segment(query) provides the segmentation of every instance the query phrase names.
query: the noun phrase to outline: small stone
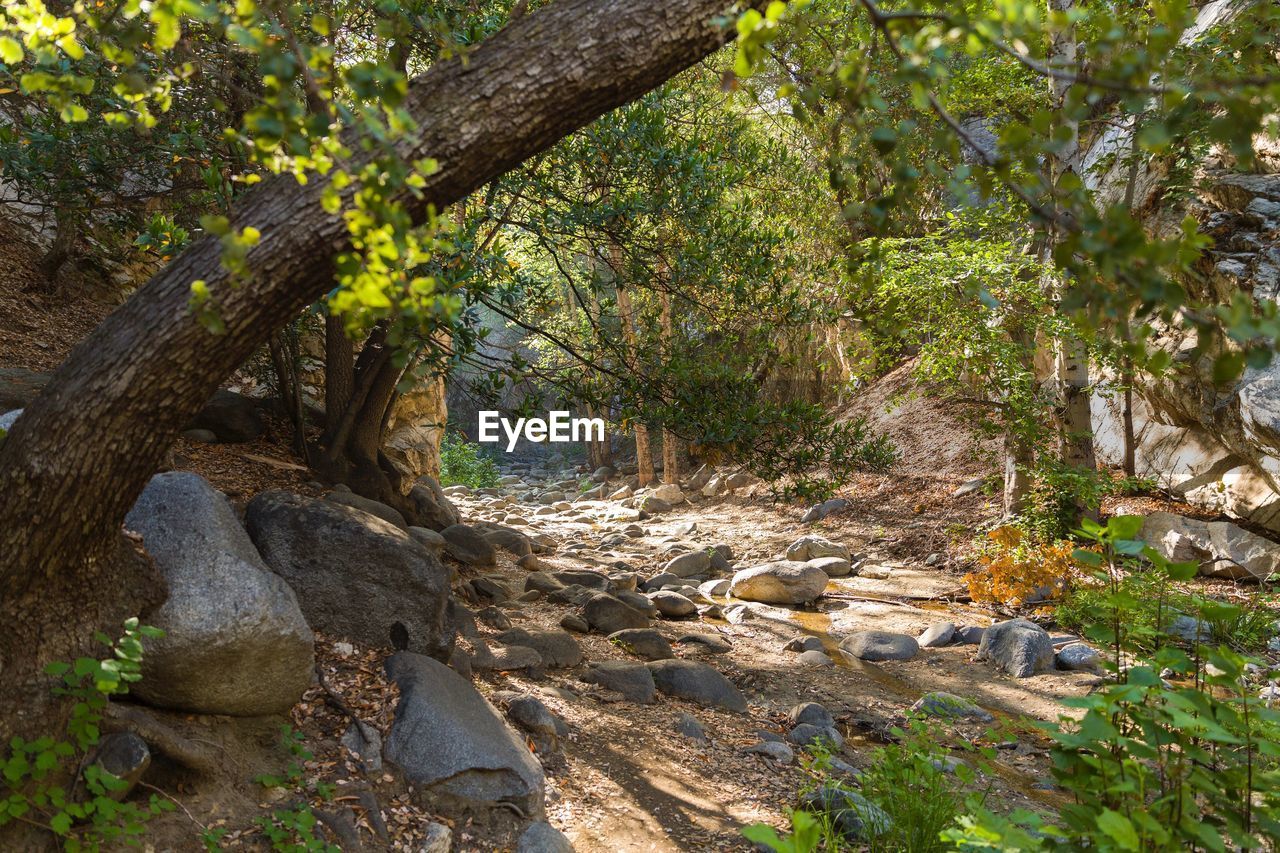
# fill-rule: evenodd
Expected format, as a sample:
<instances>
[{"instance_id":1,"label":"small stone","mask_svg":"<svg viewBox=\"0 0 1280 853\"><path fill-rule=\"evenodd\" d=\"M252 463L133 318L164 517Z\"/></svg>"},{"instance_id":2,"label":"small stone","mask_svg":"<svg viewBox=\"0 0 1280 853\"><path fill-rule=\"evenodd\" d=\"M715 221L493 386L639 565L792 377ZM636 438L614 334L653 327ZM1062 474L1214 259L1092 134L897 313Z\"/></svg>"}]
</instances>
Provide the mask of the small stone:
<instances>
[{"instance_id":1,"label":"small stone","mask_svg":"<svg viewBox=\"0 0 1280 853\"><path fill-rule=\"evenodd\" d=\"M831 750L839 750L843 745L843 738L834 726L820 726L809 723L802 723L795 726L787 735L789 741L801 747L808 747L818 743L826 744Z\"/></svg>"},{"instance_id":2,"label":"small stone","mask_svg":"<svg viewBox=\"0 0 1280 853\"><path fill-rule=\"evenodd\" d=\"M852 571L852 565L850 560L842 557L829 556L815 558L807 561L807 565L814 566L820 569L829 577L844 577L850 575Z\"/></svg>"},{"instance_id":3,"label":"small stone","mask_svg":"<svg viewBox=\"0 0 1280 853\"><path fill-rule=\"evenodd\" d=\"M971 701L950 693L938 691L925 694L911 706L910 711L928 716L948 718L969 718L988 723L994 719L992 715Z\"/></svg>"},{"instance_id":4,"label":"small stone","mask_svg":"<svg viewBox=\"0 0 1280 853\"><path fill-rule=\"evenodd\" d=\"M1084 643L1070 643L1057 651L1056 661L1059 668L1074 671L1097 671L1101 665L1101 657L1098 651Z\"/></svg>"},{"instance_id":5,"label":"small stone","mask_svg":"<svg viewBox=\"0 0 1280 853\"><path fill-rule=\"evenodd\" d=\"M575 614L568 614L560 620L560 626L564 629L578 633L588 633L590 630L590 625L582 617Z\"/></svg>"},{"instance_id":6,"label":"small stone","mask_svg":"<svg viewBox=\"0 0 1280 853\"><path fill-rule=\"evenodd\" d=\"M681 578L686 578L705 574L710 566L710 556L706 550L682 554L670 560L663 568L664 573L676 575Z\"/></svg>"},{"instance_id":7,"label":"small stone","mask_svg":"<svg viewBox=\"0 0 1280 853\"><path fill-rule=\"evenodd\" d=\"M100 767L125 782L127 787L109 792L110 799L121 801L139 782L151 765L151 754L147 743L139 736L131 732L118 732L104 735L98 745L95 762Z\"/></svg>"},{"instance_id":8,"label":"small stone","mask_svg":"<svg viewBox=\"0 0 1280 853\"><path fill-rule=\"evenodd\" d=\"M628 628L644 628L649 626L649 617L618 598L605 594L597 594L587 601L582 615L590 627L606 635Z\"/></svg>"},{"instance_id":9,"label":"small stone","mask_svg":"<svg viewBox=\"0 0 1280 853\"><path fill-rule=\"evenodd\" d=\"M678 733L693 740L703 742L708 740L703 727L701 723L691 715L686 713L682 713L677 717L675 729Z\"/></svg>"},{"instance_id":10,"label":"small stone","mask_svg":"<svg viewBox=\"0 0 1280 853\"><path fill-rule=\"evenodd\" d=\"M566 836L559 830L544 821L539 821L531 824L520 836L518 840L515 853L574 853L574 848Z\"/></svg>"},{"instance_id":11,"label":"small stone","mask_svg":"<svg viewBox=\"0 0 1280 853\"><path fill-rule=\"evenodd\" d=\"M582 677L583 681L621 694L631 701L643 704L651 704L656 698L656 688L653 674L644 664L626 661L601 661L591 663L587 671Z\"/></svg>"},{"instance_id":12,"label":"small stone","mask_svg":"<svg viewBox=\"0 0 1280 853\"><path fill-rule=\"evenodd\" d=\"M825 647L821 639L815 636L799 636L790 640L783 647L782 651L793 652L818 651L823 651Z\"/></svg>"},{"instance_id":13,"label":"small stone","mask_svg":"<svg viewBox=\"0 0 1280 853\"><path fill-rule=\"evenodd\" d=\"M914 637L882 631L863 631L848 636L839 644L842 651L851 656L866 661L883 661L908 660L915 657L919 651L919 645Z\"/></svg>"},{"instance_id":14,"label":"small stone","mask_svg":"<svg viewBox=\"0 0 1280 853\"><path fill-rule=\"evenodd\" d=\"M837 664L830 656L823 651L813 650L809 650L801 653L796 657L796 663L803 666L822 668L827 667L833 667Z\"/></svg>"},{"instance_id":15,"label":"small stone","mask_svg":"<svg viewBox=\"0 0 1280 853\"><path fill-rule=\"evenodd\" d=\"M788 721L790 725L810 724L822 727L835 728L835 719L828 709L819 703L813 702L805 702L793 706L788 713Z\"/></svg>"},{"instance_id":16,"label":"small stone","mask_svg":"<svg viewBox=\"0 0 1280 853\"><path fill-rule=\"evenodd\" d=\"M933 625L920 635L918 642L922 648L932 648L944 646L950 643L956 631L954 624L949 622L944 622Z\"/></svg>"},{"instance_id":17,"label":"small stone","mask_svg":"<svg viewBox=\"0 0 1280 853\"><path fill-rule=\"evenodd\" d=\"M674 659L675 655L669 642L657 630L646 628L640 629L626 629L611 634L608 638L610 642L631 653L646 660L653 660Z\"/></svg>"},{"instance_id":18,"label":"small stone","mask_svg":"<svg viewBox=\"0 0 1280 853\"><path fill-rule=\"evenodd\" d=\"M746 747L741 750L744 754L755 754L760 755L778 764L786 766L792 764L795 758L794 750L786 744L778 741L763 741Z\"/></svg>"},{"instance_id":19,"label":"small stone","mask_svg":"<svg viewBox=\"0 0 1280 853\"><path fill-rule=\"evenodd\" d=\"M663 660L647 664L657 689L663 693L674 697L691 701L704 706L745 713L747 709L746 699L732 682L717 670L705 663L685 660Z\"/></svg>"},{"instance_id":20,"label":"small stone","mask_svg":"<svg viewBox=\"0 0 1280 853\"><path fill-rule=\"evenodd\" d=\"M452 832L449 827L439 823L428 822L423 832L423 838L418 843L418 853L449 853L452 849Z\"/></svg>"},{"instance_id":21,"label":"small stone","mask_svg":"<svg viewBox=\"0 0 1280 853\"><path fill-rule=\"evenodd\" d=\"M662 616L673 619L686 617L697 613L697 605L685 596L673 591L657 591L647 595Z\"/></svg>"}]
</instances>

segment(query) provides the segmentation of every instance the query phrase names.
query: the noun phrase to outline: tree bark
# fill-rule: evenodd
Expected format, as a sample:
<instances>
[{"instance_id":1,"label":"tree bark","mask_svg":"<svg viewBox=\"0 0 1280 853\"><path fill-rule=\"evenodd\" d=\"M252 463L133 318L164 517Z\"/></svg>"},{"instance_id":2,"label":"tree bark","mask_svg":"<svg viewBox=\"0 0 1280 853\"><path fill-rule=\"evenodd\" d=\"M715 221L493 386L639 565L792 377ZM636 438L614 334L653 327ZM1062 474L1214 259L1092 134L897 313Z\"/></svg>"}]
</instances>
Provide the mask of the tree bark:
<instances>
[{"instance_id":1,"label":"tree bark","mask_svg":"<svg viewBox=\"0 0 1280 853\"><path fill-rule=\"evenodd\" d=\"M616 290L619 316L623 334L629 369L635 371L635 356L638 343L635 325L634 311L630 296L620 279L620 250L614 246L615 258ZM634 427L638 483L641 488L654 483L655 477L648 427L643 423L637 422Z\"/></svg>"},{"instance_id":2,"label":"tree bark","mask_svg":"<svg viewBox=\"0 0 1280 853\"><path fill-rule=\"evenodd\" d=\"M116 547L122 520L186 422L265 338L333 286L333 256L350 246L344 219L324 213L319 200L328 182L316 179L302 186L290 176L276 176L245 197L231 212L234 228L257 227L263 239L247 253L244 273L234 286L220 264L220 243L214 236L198 240L144 286L78 345L0 445L0 619L12 626L22 619L30 628L0 638L0 663L7 689L26 684L39 669L44 635L53 630L89 637L96 628L118 633L116 626L98 622L83 599L121 595L140 604L150 591L133 587L104 589L94 580ZM733 32L719 20L726 10L725 0L684 0L656 5L614 0L559 0L509 25L465 56L439 63L411 84L404 106L419 125L399 146L406 161L434 158L440 166L416 195L405 188L398 195L418 223L605 113L650 90L723 45ZM215 335L189 309L192 281L206 280L226 330ZM366 155L357 139L350 140L355 172ZM41 607L28 613L22 607L37 598ZM342 191L350 204L355 186Z\"/></svg>"},{"instance_id":3,"label":"tree bark","mask_svg":"<svg viewBox=\"0 0 1280 853\"><path fill-rule=\"evenodd\" d=\"M1090 397L1090 369L1087 349L1083 341L1073 336L1054 341L1053 380L1059 400L1056 415L1060 459L1071 467L1091 471L1096 468L1092 429ZM1057 155L1046 158L1055 189L1063 176L1079 167L1079 126L1074 119L1068 118L1064 122L1070 138ZM1073 28L1052 34L1048 58L1053 67L1070 72L1078 71L1078 46ZM1071 80L1055 76L1049 79L1054 110L1059 114L1072 84ZM1077 0L1049 0L1050 11L1069 14ZM1044 257L1046 264L1051 264L1057 236L1052 229L1045 242ZM1064 291L1071 286L1069 280L1056 283Z\"/></svg>"},{"instance_id":4,"label":"tree bark","mask_svg":"<svg viewBox=\"0 0 1280 853\"><path fill-rule=\"evenodd\" d=\"M669 484L677 484L679 480L679 461L678 457L679 441L673 432L664 426L662 430L663 454L663 482ZM659 271L663 288L661 292L661 321L663 357L670 358L671 344L674 333L670 292L665 289L666 267L662 264Z\"/></svg>"},{"instance_id":5,"label":"tree bark","mask_svg":"<svg viewBox=\"0 0 1280 853\"><path fill-rule=\"evenodd\" d=\"M355 359L354 344L346 333L344 319L340 316L326 313L325 322L325 424L326 435L335 434L354 392L354 371Z\"/></svg>"}]
</instances>

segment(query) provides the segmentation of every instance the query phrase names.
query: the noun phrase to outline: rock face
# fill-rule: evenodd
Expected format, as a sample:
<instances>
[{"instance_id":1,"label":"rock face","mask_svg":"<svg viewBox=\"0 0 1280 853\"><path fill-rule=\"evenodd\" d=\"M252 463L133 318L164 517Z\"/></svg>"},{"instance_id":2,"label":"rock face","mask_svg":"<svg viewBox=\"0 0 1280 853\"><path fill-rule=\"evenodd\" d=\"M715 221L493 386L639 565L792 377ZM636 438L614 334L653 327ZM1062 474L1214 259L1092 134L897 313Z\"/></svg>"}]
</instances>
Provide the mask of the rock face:
<instances>
[{"instance_id":1,"label":"rock face","mask_svg":"<svg viewBox=\"0 0 1280 853\"><path fill-rule=\"evenodd\" d=\"M519 737L505 723L493 706L466 680L437 660L409 652L399 652L387 660L387 672L400 688L401 696L385 747L385 758L403 769L408 779L431 801L448 803L470 812L485 812L501 803L511 803L533 818L542 816L545 783L542 768Z\"/></svg>"},{"instance_id":2,"label":"rock face","mask_svg":"<svg viewBox=\"0 0 1280 853\"><path fill-rule=\"evenodd\" d=\"M976 659L993 661L1011 676L1022 678L1053 669L1055 660L1054 648L1049 634L1042 627L1023 619L1016 619L994 624L985 629Z\"/></svg>"},{"instance_id":3,"label":"rock face","mask_svg":"<svg viewBox=\"0 0 1280 853\"><path fill-rule=\"evenodd\" d=\"M1201 575L1236 579L1255 579L1261 581L1280 574L1280 545L1228 522L1208 522L1164 512L1156 512L1146 516L1141 533L1143 540L1169 559L1180 562L1199 562Z\"/></svg>"},{"instance_id":4,"label":"rock face","mask_svg":"<svg viewBox=\"0 0 1280 853\"><path fill-rule=\"evenodd\" d=\"M131 687L131 693L149 704L199 713L242 715L284 713L298 700L312 679L314 638L292 589L263 562L225 497L200 476L183 471L155 475L126 518L126 527L142 535L146 548L168 581L169 597L147 621L166 632L163 638L146 641L142 680Z\"/></svg>"},{"instance_id":5,"label":"rock face","mask_svg":"<svg viewBox=\"0 0 1280 853\"><path fill-rule=\"evenodd\" d=\"M701 662L682 660L662 660L649 663L648 667L653 676L654 684L660 692L708 707L714 707L741 713L747 712L747 704L745 698L737 688L715 668Z\"/></svg>"},{"instance_id":6,"label":"rock face","mask_svg":"<svg viewBox=\"0 0 1280 853\"><path fill-rule=\"evenodd\" d=\"M403 530L367 514L323 500L316 500L281 491L270 491L256 496L246 508L246 522L250 535L268 565L293 586L309 623L318 630L378 647L395 646L447 660L452 649L454 632L446 617L449 592L449 572L430 550Z\"/></svg>"},{"instance_id":7,"label":"rock face","mask_svg":"<svg viewBox=\"0 0 1280 853\"><path fill-rule=\"evenodd\" d=\"M777 561L737 572L732 579L729 594L740 599L777 604L800 604L810 602L819 597L826 588L828 576L821 568L805 563L793 561Z\"/></svg>"},{"instance_id":8,"label":"rock face","mask_svg":"<svg viewBox=\"0 0 1280 853\"><path fill-rule=\"evenodd\" d=\"M1280 360L1262 368L1248 368L1238 382L1223 385L1212 380L1213 349L1196 359L1197 332L1156 321L1152 343L1167 352L1181 368L1155 379L1140 377L1133 398L1136 472L1193 503L1280 531ZM1193 193L1171 196L1164 191L1163 170L1138 169L1130 209L1151 211L1146 227L1161 236L1189 214L1214 241L1197 267L1206 273L1184 281L1191 299L1225 305L1238 295L1259 303L1280 297L1280 251L1273 237L1280 221L1275 212L1280 196L1280 181L1275 174L1239 173L1235 164L1212 155L1201 165L1192 183ZM1132 130L1120 124L1102 133L1084 157L1082 177L1111 201L1123 199L1129 180L1114 152L1129 150ZM1113 377L1105 377L1091 398L1095 445L1099 460L1117 466L1122 459L1124 396L1109 385ZM1199 18L1235 14L1245 3L1204 3ZM1206 31L1199 24L1183 35ZM1259 171L1275 171L1260 160Z\"/></svg>"},{"instance_id":9,"label":"rock face","mask_svg":"<svg viewBox=\"0 0 1280 853\"><path fill-rule=\"evenodd\" d=\"M848 636L841 641L840 648L847 654L855 658L871 662L882 661L907 660L917 656L920 647L915 638L905 635L882 631L862 631Z\"/></svg>"}]
</instances>

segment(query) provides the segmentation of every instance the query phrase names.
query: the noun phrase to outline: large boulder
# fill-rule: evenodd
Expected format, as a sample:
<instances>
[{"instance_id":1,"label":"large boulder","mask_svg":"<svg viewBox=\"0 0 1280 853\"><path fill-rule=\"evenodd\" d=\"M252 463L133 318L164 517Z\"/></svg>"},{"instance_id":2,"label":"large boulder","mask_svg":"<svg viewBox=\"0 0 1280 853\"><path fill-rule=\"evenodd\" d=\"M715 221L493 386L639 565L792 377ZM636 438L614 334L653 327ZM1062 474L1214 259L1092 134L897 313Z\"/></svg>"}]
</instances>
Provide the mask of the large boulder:
<instances>
[{"instance_id":1,"label":"large boulder","mask_svg":"<svg viewBox=\"0 0 1280 853\"><path fill-rule=\"evenodd\" d=\"M402 529L407 529L408 525L405 518L399 511L388 505L347 491L334 491L324 496L326 500L342 505L351 507L379 518Z\"/></svg>"},{"instance_id":2,"label":"large boulder","mask_svg":"<svg viewBox=\"0 0 1280 853\"><path fill-rule=\"evenodd\" d=\"M198 475L186 472L167 472L154 476L126 517L125 526L141 535L146 548L165 577L170 591L166 602L146 620L166 632L163 638L146 641L142 680L130 687L132 695L153 705L204 714L254 715L283 713L296 703L312 680L314 663L312 634L295 594L285 580L268 569L224 496Z\"/></svg>"},{"instance_id":3,"label":"large boulder","mask_svg":"<svg viewBox=\"0 0 1280 853\"><path fill-rule=\"evenodd\" d=\"M402 529L355 509L282 491L270 491L257 495L246 508L246 526L267 564L293 586L309 623L318 630L374 646L394 646L448 660L453 644L453 630L447 616L449 573L432 551Z\"/></svg>"},{"instance_id":4,"label":"large boulder","mask_svg":"<svg viewBox=\"0 0 1280 853\"><path fill-rule=\"evenodd\" d=\"M1200 575L1235 579L1249 579L1263 581L1280 576L1280 545L1226 521L1207 522L1170 513L1156 512L1145 517L1141 538L1167 558L1179 562L1200 562Z\"/></svg>"},{"instance_id":5,"label":"large boulder","mask_svg":"<svg viewBox=\"0 0 1280 853\"><path fill-rule=\"evenodd\" d=\"M735 685L716 669L707 664L695 661L672 659L655 661L647 663L657 689L664 694L694 702L700 705L742 713L747 712L747 701Z\"/></svg>"},{"instance_id":6,"label":"large boulder","mask_svg":"<svg viewBox=\"0 0 1280 853\"><path fill-rule=\"evenodd\" d=\"M528 817L542 817L545 782L541 766L520 738L506 724L495 708L464 678L437 660L409 652L399 652L388 659L385 670L400 689L400 698L384 750L385 759L399 766L420 795L434 808L443 805L482 815L506 802L517 807Z\"/></svg>"},{"instance_id":7,"label":"large boulder","mask_svg":"<svg viewBox=\"0 0 1280 853\"><path fill-rule=\"evenodd\" d=\"M433 530L440 531L460 522L460 516L455 506L445 494L436 480L425 475L418 478L409 495L417 510L419 524Z\"/></svg>"},{"instance_id":8,"label":"large boulder","mask_svg":"<svg viewBox=\"0 0 1280 853\"><path fill-rule=\"evenodd\" d=\"M446 553L451 557L467 565L478 568L488 568L496 565L496 552L493 544L476 528L463 524L455 524L440 531L446 542Z\"/></svg>"},{"instance_id":9,"label":"large boulder","mask_svg":"<svg viewBox=\"0 0 1280 853\"><path fill-rule=\"evenodd\" d=\"M252 441L262 435L266 426L258 402L241 394L220 388L189 423L185 429L199 429L211 431L220 442L235 443Z\"/></svg>"},{"instance_id":10,"label":"large boulder","mask_svg":"<svg viewBox=\"0 0 1280 853\"><path fill-rule=\"evenodd\" d=\"M977 659L994 662L1008 674L1019 678L1028 677L1040 672L1052 670L1055 664L1055 653L1050 635L1041 627L1025 619L1014 619L994 624L985 629L978 650Z\"/></svg>"},{"instance_id":11,"label":"large boulder","mask_svg":"<svg viewBox=\"0 0 1280 853\"><path fill-rule=\"evenodd\" d=\"M778 604L799 604L811 602L822 594L828 584L828 576L821 568L802 562L786 560L768 563L739 571L733 576L728 595L744 600Z\"/></svg>"}]
</instances>

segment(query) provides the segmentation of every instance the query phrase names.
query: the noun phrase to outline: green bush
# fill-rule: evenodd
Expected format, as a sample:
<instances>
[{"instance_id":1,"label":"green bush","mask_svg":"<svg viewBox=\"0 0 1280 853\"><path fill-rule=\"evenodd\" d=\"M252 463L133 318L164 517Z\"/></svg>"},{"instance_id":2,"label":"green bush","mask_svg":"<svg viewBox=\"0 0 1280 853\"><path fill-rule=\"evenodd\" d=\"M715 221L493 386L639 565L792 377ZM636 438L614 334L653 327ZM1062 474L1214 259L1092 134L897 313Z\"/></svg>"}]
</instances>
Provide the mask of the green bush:
<instances>
[{"instance_id":1,"label":"green bush","mask_svg":"<svg viewBox=\"0 0 1280 853\"><path fill-rule=\"evenodd\" d=\"M127 693L128 684L141 680L142 639L160 636L164 633L132 618L125 622L123 636L114 644L103 634L97 638L113 652L107 659L79 658L72 664L57 662L46 667L46 673L60 681L53 692L73 703L64 738L45 736L29 741L17 736L10 741L8 754L0 762L7 796L0 800L0 827L16 820L49 830L67 851L92 851L136 842L151 817L174 808L170 802L153 793L146 803L116 800L128 784L89 759L99 742L102 713L110 696Z\"/></svg>"},{"instance_id":2,"label":"green bush","mask_svg":"<svg viewBox=\"0 0 1280 853\"><path fill-rule=\"evenodd\" d=\"M1159 628L1173 583L1193 577L1196 564L1172 564L1138 539L1142 518L1117 515L1104 526L1087 521L1077 533L1098 549L1076 551L1079 560L1096 568L1103 593L1096 601L1096 623L1085 632L1113 646L1113 683L1097 693L1063 702L1084 712L1082 716L1044 727L1052 742L1053 778L1074 800L1055 819L1024 812L1002 817L979 808L943 834L959 850L1191 850L1274 849L1280 838L1280 714L1255 695L1245 679L1247 659L1224 645L1195 647L1190 653L1168 643ZM1199 600L1195 609L1225 625L1238 623L1240 607ZM1120 667L1122 656L1152 649L1141 665ZM1157 602L1154 628L1136 621L1153 600ZM1127 581L1141 568L1150 575L1137 590Z\"/></svg>"},{"instance_id":3,"label":"green bush","mask_svg":"<svg viewBox=\"0 0 1280 853\"><path fill-rule=\"evenodd\" d=\"M442 486L465 485L474 488L486 488L498 485L500 475L495 462L482 450L475 445L467 442L452 434L446 434L441 444L441 471L440 482Z\"/></svg>"}]
</instances>

